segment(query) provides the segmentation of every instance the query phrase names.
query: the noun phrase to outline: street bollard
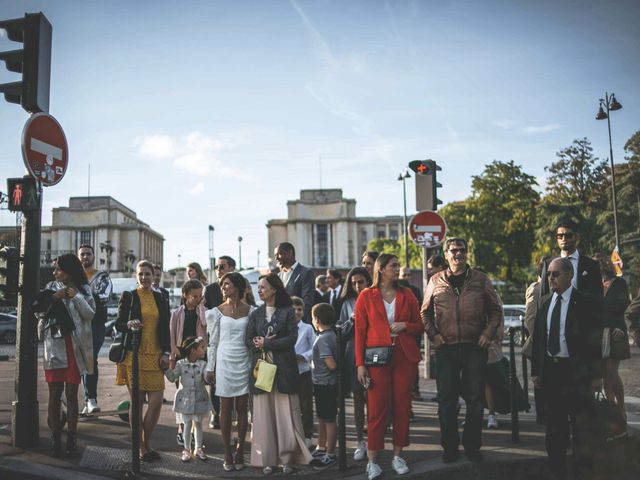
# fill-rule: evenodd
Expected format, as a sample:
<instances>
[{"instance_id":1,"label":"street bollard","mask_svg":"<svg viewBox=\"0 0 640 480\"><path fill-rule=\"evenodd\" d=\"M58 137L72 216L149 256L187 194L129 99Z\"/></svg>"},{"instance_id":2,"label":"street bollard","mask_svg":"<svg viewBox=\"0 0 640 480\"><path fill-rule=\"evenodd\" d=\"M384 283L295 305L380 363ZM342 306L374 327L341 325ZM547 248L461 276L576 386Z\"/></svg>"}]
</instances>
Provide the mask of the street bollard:
<instances>
[{"instance_id":1,"label":"street bollard","mask_svg":"<svg viewBox=\"0 0 640 480\"><path fill-rule=\"evenodd\" d=\"M523 392L524 396L527 400L527 405L526 412L529 412L530 408L528 398L528 366L527 359L523 352L521 352L522 367L523 385ZM523 347L529 335L528 335L525 327L524 316L520 315L521 325L521 348Z\"/></svg>"},{"instance_id":2,"label":"street bollard","mask_svg":"<svg viewBox=\"0 0 640 480\"><path fill-rule=\"evenodd\" d=\"M511 426L512 440L515 444L519 442L519 429L518 406L518 395L516 370L515 345L514 337L515 331L514 327L510 327L508 332L509 336L510 364L509 383L510 387L511 413Z\"/></svg>"},{"instance_id":3,"label":"street bollard","mask_svg":"<svg viewBox=\"0 0 640 480\"><path fill-rule=\"evenodd\" d=\"M134 475L140 474L140 458L139 454L140 446L140 401L139 378L139 358L138 358L140 342L140 329L132 329L132 372L131 403L131 431L132 439L131 444L132 468Z\"/></svg>"},{"instance_id":4,"label":"street bollard","mask_svg":"<svg viewBox=\"0 0 640 480\"><path fill-rule=\"evenodd\" d=\"M342 329L340 325L336 330L337 346L337 381L338 403L338 463L339 469L342 473L347 470L346 457L346 427L345 423L346 419L345 412L345 397L343 385L343 364L344 364L342 352L343 352L343 346Z\"/></svg>"}]
</instances>

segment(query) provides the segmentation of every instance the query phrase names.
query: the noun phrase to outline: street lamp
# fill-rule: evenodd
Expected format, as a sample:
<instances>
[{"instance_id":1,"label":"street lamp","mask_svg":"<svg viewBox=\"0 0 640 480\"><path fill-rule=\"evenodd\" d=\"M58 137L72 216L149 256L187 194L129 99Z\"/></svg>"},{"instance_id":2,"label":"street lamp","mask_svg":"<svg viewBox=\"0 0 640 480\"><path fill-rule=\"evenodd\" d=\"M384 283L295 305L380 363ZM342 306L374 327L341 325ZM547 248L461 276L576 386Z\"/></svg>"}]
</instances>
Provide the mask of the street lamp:
<instances>
[{"instance_id":1,"label":"street lamp","mask_svg":"<svg viewBox=\"0 0 640 480\"><path fill-rule=\"evenodd\" d=\"M242 236L238 236L237 241L238 239L239 246L238 244L239 252L239 270L242 270L242 250L241 243L243 239Z\"/></svg>"},{"instance_id":2,"label":"street lamp","mask_svg":"<svg viewBox=\"0 0 640 480\"><path fill-rule=\"evenodd\" d=\"M214 277L214 226L210 225L208 226L209 236L209 252L210 270L209 268L210 279L213 283Z\"/></svg>"},{"instance_id":3,"label":"street lamp","mask_svg":"<svg viewBox=\"0 0 640 480\"><path fill-rule=\"evenodd\" d=\"M616 249L619 245L619 235L617 215L618 211L617 210L616 187L615 180L611 133L610 116L610 111L620 110L623 106L616 100L614 92L609 96L607 92L605 92L605 99L599 99L599 110L595 118L599 120L607 119L610 151L611 177L612 185L612 199L614 219L614 225L615 241Z\"/></svg>"},{"instance_id":4,"label":"street lamp","mask_svg":"<svg viewBox=\"0 0 640 480\"><path fill-rule=\"evenodd\" d=\"M409 256L408 243L407 220L407 214L406 191L406 185L405 180L411 177L407 169L405 169L399 173L397 180L402 181L403 191L403 230L404 246L405 266L409 268Z\"/></svg>"}]
</instances>

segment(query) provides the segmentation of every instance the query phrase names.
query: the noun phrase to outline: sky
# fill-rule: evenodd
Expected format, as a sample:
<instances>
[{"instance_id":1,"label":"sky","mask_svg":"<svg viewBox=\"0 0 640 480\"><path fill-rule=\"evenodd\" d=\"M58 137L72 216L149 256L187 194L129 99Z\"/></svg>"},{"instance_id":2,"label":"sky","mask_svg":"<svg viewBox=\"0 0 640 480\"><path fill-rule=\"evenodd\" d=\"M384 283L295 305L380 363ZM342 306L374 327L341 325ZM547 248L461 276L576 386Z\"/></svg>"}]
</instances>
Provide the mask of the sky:
<instances>
[{"instance_id":1,"label":"sky","mask_svg":"<svg viewBox=\"0 0 640 480\"><path fill-rule=\"evenodd\" d=\"M341 188L347 198L357 199L357 216L402 215L402 185L396 178L411 160L433 158L441 167L439 197L446 203L468 197L472 178L494 160L513 161L544 184L546 166L575 139L589 137L597 157L609 159L607 123L595 120L599 99L612 90L624 108L611 114L614 160L624 162L624 143L640 126L640 4L634 0L551 0L415 1L395 0L128 1L68 0L62 1L0 0L0 20L43 11L53 26L50 112L66 131L70 152L67 172L61 183L45 189L42 225L51 225L51 208L67 205L70 196L87 196L90 175L90 195L110 195L136 212L139 218L165 237L164 264L166 270L194 260L208 265L208 225L214 225L214 255L238 255L238 236L242 236L243 266L263 265L268 257L266 221L287 216L287 201L297 199L301 189ZM29 115L17 105L0 100L0 190L7 192L5 178L24 174L20 145L21 131ZM412 178L407 184L409 214L415 213L415 190ZM0 83L20 80L0 64ZM0 51L21 48L0 33ZM15 215L0 210L0 225L15 225Z\"/></svg>"}]
</instances>

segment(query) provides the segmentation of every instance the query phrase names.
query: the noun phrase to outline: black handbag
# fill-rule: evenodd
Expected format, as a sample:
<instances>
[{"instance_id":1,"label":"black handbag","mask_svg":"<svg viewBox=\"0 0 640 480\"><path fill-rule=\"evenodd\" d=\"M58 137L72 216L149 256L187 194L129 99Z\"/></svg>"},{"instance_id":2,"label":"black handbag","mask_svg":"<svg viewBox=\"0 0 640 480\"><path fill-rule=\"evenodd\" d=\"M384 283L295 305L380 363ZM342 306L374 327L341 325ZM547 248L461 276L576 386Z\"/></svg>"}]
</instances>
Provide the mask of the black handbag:
<instances>
[{"instance_id":1,"label":"black handbag","mask_svg":"<svg viewBox=\"0 0 640 480\"><path fill-rule=\"evenodd\" d=\"M392 348L394 347L388 346L383 347L366 347L364 354L364 362L365 366L382 366L390 364L392 355Z\"/></svg>"},{"instance_id":2,"label":"black handbag","mask_svg":"<svg viewBox=\"0 0 640 480\"><path fill-rule=\"evenodd\" d=\"M115 337L110 347L109 352L109 360L115 363L119 363L123 362L126 355L126 346L129 341L129 332L127 331L125 332L118 332ZM129 313L128 322L131 318L131 313L133 305L133 293L132 293L130 309Z\"/></svg>"}]
</instances>

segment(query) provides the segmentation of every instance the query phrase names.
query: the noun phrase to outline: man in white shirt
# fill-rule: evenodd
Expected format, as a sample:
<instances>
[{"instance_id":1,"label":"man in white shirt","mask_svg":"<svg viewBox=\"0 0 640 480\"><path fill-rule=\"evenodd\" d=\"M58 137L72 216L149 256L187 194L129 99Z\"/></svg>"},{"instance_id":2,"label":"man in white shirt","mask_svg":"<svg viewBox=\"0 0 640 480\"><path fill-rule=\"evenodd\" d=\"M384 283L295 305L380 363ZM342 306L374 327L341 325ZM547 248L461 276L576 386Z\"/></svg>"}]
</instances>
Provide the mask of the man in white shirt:
<instances>
[{"instance_id":1,"label":"man in white shirt","mask_svg":"<svg viewBox=\"0 0 640 480\"><path fill-rule=\"evenodd\" d=\"M593 414L591 404L592 390L600 390L602 373L601 360L601 343L602 329L599 319L598 308L599 300L574 288L571 281L574 276L572 260L566 257L552 260L546 272L552 293L542 297L536 318L532 354L532 379L537 388L542 388L547 418L546 427L546 445L551 473L556 478L567 478L566 454L569 443L569 433L571 427L576 463L581 468L589 469L592 452L585 448L585 428Z\"/></svg>"},{"instance_id":2,"label":"man in white shirt","mask_svg":"<svg viewBox=\"0 0 640 480\"><path fill-rule=\"evenodd\" d=\"M298 296L304 301L304 312L303 321L308 324L312 324L310 314L314 299L314 274L310 269L302 265L296 261L295 250L294 246L288 242L282 242L275 247L274 252L274 257L279 270L278 274L290 296Z\"/></svg>"}]
</instances>

